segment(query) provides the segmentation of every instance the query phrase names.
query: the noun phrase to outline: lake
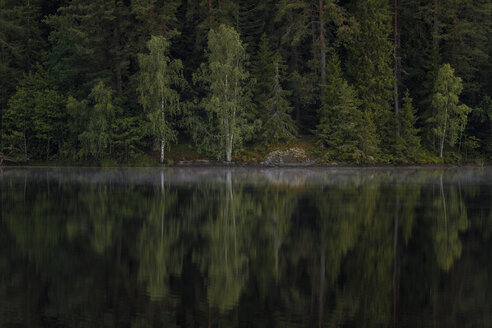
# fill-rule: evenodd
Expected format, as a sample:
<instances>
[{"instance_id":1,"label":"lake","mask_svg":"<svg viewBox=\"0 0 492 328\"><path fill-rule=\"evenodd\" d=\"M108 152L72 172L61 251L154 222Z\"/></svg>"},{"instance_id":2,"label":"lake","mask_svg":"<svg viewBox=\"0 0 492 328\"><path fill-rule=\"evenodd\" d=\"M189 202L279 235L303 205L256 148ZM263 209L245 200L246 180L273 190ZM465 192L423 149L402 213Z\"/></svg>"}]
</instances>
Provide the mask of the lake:
<instances>
[{"instance_id":1,"label":"lake","mask_svg":"<svg viewBox=\"0 0 492 328\"><path fill-rule=\"evenodd\" d=\"M492 169L278 168L174 168L165 169L7 168L0 171L0 327L392 327L492 327Z\"/></svg>"}]
</instances>

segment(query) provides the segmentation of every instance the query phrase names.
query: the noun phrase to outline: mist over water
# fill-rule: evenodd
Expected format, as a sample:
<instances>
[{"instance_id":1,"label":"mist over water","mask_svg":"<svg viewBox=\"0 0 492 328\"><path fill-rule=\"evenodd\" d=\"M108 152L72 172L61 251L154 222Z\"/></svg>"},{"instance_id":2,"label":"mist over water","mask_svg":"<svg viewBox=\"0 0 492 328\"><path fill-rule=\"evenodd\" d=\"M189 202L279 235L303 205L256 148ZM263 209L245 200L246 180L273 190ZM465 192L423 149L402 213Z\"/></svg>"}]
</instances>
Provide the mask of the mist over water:
<instances>
[{"instance_id":1,"label":"mist over water","mask_svg":"<svg viewBox=\"0 0 492 328\"><path fill-rule=\"evenodd\" d=\"M0 171L0 327L451 327L490 327L492 321L492 169L280 168L231 168L101 169L73 168L35 169L13 168Z\"/></svg>"}]
</instances>

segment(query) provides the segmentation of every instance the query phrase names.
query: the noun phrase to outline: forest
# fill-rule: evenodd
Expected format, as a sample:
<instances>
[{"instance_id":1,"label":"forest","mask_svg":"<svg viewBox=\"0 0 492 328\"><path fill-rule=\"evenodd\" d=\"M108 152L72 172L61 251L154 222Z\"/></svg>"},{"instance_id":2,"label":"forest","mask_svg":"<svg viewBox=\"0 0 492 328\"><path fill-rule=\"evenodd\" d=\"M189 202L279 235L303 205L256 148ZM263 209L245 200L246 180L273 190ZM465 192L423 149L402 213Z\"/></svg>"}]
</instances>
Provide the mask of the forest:
<instances>
[{"instance_id":1,"label":"forest","mask_svg":"<svg viewBox=\"0 0 492 328\"><path fill-rule=\"evenodd\" d=\"M173 151L179 150L193 156L229 162L250 161L272 150L301 144L320 163L379 164L448 163L474 162L482 165L492 158L492 0L81 0L0 0L0 158L19 163L116 164L173 163Z\"/></svg>"}]
</instances>

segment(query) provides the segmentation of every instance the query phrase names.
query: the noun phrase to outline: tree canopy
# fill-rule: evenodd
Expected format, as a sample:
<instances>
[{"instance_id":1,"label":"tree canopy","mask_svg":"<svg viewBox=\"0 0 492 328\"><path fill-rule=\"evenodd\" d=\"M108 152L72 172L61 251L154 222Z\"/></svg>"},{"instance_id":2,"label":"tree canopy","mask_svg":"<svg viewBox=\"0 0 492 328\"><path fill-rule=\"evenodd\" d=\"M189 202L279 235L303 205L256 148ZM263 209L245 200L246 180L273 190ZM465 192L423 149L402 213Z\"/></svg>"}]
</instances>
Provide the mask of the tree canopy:
<instances>
[{"instance_id":1,"label":"tree canopy","mask_svg":"<svg viewBox=\"0 0 492 328\"><path fill-rule=\"evenodd\" d=\"M2 0L0 5L0 151L23 161L105 161L128 162L148 155L165 163L164 150L175 144L186 144L197 154L232 161L251 149L267 149L302 140L316 147L322 161L361 162L418 162L455 161L469 156L485 159L492 157L492 130L486 104L492 93L491 72L492 5L489 0L437 0L425 3L418 0L276 0L260 1L212 0L132 1L74 0L53 2L46 0ZM104 133L105 145L96 152L85 152L84 144L92 144L97 122L93 91L101 84L111 95L111 110ZM442 87L453 84L457 86L443 92Z\"/></svg>"}]
</instances>

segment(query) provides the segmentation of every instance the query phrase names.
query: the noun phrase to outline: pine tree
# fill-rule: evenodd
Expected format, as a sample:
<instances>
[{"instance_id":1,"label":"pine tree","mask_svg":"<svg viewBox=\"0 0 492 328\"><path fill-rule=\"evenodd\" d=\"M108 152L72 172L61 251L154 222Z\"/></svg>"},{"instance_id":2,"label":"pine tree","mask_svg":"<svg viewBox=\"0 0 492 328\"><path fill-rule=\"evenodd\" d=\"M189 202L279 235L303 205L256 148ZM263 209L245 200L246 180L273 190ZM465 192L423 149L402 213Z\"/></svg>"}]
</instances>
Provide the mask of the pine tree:
<instances>
[{"instance_id":1,"label":"pine tree","mask_svg":"<svg viewBox=\"0 0 492 328\"><path fill-rule=\"evenodd\" d=\"M169 57L169 52L170 42L161 36L152 36L151 40L147 44L149 54L139 54L139 61L141 71L139 77L139 85L137 89L139 96L139 100L147 114L150 121L152 133L155 139L160 145L160 163L164 163L164 154L165 148L169 148L171 143L177 141L177 133L171 124L170 117L178 112L180 108L180 95L175 88L183 85L182 68L182 62L179 60L174 60Z\"/></svg>"},{"instance_id":2,"label":"pine tree","mask_svg":"<svg viewBox=\"0 0 492 328\"><path fill-rule=\"evenodd\" d=\"M294 138L297 134L297 128L290 114L293 108L286 97L292 93L283 89L281 82L283 78L283 73L285 69L281 56L277 53L270 65L274 68L274 75L271 82L271 91L268 99L261 104L261 111L263 114L263 138L268 143L275 143L281 141L286 141Z\"/></svg>"},{"instance_id":3,"label":"pine tree","mask_svg":"<svg viewBox=\"0 0 492 328\"><path fill-rule=\"evenodd\" d=\"M416 111L413 106L408 89L406 91L403 98L403 105L397 118L400 129L400 134L397 138L396 142L395 151L396 155L406 158L414 160L416 159L421 151L420 138L418 135L419 130L416 126L417 119L416 115Z\"/></svg>"},{"instance_id":4,"label":"pine tree","mask_svg":"<svg viewBox=\"0 0 492 328\"><path fill-rule=\"evenodd\" d=\"M469 107L463 104L459 105L459 97L463 88L461 78L454 76L454 70L449 64L445 64L439 69L434 88L434 92L433 105L437 114L434 118L427 122L433 126L433 132L439 139L440 146L439 155L442 159L445 140L452 147L464 131L466 124L468 114L472 111Z\"/></svg>"}]
</instances>

